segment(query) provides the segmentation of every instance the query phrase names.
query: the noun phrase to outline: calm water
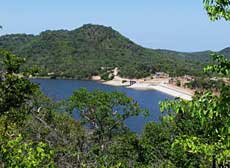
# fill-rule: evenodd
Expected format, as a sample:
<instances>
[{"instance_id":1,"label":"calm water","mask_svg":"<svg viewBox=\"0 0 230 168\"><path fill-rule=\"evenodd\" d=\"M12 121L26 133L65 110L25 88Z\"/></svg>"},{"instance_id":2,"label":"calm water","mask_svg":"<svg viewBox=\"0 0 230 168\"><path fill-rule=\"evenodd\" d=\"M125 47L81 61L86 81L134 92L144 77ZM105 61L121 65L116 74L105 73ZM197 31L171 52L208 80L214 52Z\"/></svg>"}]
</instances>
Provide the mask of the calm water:
<instances>
[{"instance_id":1,"label":"calm water","mask_svg":"<svg viewBox=\"0 0 230 168\"><path fill-rule=\"evenodd\" d=\"M126 125L133 131L139 132L143 129L146 122L153 121L159 121L159 117L162 116L162 115L159 109L159 102L164 100L166 99L170 99L174 98L170 96L160 92L153 90L147 90L149 91L142 90L138 90L130 89L123 87L116 87L105 85L102 84L95 81L91 81L69 80L62 80L42 79L33 79L32 81L39 84L41 89L42 90L44 94L48 96L54 100L60 100L65 99L72 95L72 92L77 89L82 88L86 88L90 91L92 91L96 89L98 89L109 92L114 91L118 91L126 93L126 95L131 97L139 103L141 108L147 109L150 111L150 115L147 119L143 116L132 117L126 121Z\"/></svg>"}]
</instances>

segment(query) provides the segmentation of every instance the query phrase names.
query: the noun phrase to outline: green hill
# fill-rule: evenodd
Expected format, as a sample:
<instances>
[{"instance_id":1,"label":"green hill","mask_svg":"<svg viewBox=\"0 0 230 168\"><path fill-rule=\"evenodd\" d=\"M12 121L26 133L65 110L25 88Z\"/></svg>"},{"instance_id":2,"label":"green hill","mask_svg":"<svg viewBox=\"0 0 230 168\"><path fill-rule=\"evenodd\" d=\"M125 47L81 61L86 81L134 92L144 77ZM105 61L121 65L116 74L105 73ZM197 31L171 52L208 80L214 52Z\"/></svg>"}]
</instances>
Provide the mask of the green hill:
<instances>
[{"instance_id":1,"label":"green hill","mask_svg":"<svg viewBox=\"0 0 230 168\"><path fill-rule=\"evenodd\" d=\"M87 24L77 29L71 31L65 30L49 31L45 31L36 36L34 35L19 34L5 35L0 37L0 48L9 50L16 54L27 58L26 66L38 66L41 70L39 75L44 76L51 74L57 77L61 77L83 79L89 78L93 75L101 75L105 74L112 69L119 67L121 76L129 77L131 78L135 77L139 78L147 76L157 71L162 71L170 74L171 75L182 75L186 74L191 75L200 75L202 72L202 67L210 61L211 59L209 55L210 51L192 53L188 53L165 50L158 50L148 49L136 44L116 31L109 27L98 25Z\"/></svg>"}]
</instances>

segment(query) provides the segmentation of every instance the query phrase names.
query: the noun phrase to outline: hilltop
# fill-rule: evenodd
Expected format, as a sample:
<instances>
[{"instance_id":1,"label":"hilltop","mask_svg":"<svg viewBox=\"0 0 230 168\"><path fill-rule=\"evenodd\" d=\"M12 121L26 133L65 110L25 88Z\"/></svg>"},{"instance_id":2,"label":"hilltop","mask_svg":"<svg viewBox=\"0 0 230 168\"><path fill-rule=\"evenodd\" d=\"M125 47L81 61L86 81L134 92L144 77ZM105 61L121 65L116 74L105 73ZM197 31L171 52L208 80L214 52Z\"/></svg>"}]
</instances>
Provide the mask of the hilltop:
<instances>
[{"instance_id":1,"label":"hilltop","mask_svg":"<svg viewBox=\"0 0 230 168\"><path fill-rule=\"evenodd\" d=\"M46 76L51 75L55 77L61 77L83 79L87 79L94 75L108 76L110 70L114 69L116 66L120 70L119 75L124 77L135 78L139 78L147 76L155 72L160 71L166 72L172 76L189 75L202 75L202 69L211 59L209 55L210 51L191 53L180 52L156 49L148 49L136 44L110 27L88 24L74 30L57 30L53 31L49 30L43 32L38 35L16 34L0 36L0 48L9 50L16 54L27 58L26 66L38 66L41 70L39 74L41 76ZM221 50L223 54L230 55L230 49Z\"/></svg>"}]
</instances>

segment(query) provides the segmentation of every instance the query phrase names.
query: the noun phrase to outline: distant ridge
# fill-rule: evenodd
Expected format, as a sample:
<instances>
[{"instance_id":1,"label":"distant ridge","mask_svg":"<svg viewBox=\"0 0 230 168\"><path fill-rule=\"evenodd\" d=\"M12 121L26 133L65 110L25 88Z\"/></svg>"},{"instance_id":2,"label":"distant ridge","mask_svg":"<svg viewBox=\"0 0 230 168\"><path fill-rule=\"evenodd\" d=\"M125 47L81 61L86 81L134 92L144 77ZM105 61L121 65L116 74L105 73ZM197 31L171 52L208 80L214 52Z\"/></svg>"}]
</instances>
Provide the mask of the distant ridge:
<instances>
[{"instance_id":1,"label":"distant ridge","mask_svg":"<svg viewBox=\"0 0 230 168\"><path fill-rule=\"evenodd\" d=\"M220 51L220 53L228 57L229 59L230 53L230 47L228 47Z\"/></svg>"},{"instance_id":2,"label":"distant ridge","mask_svg":"<svg viewBox=\"0 0 230 168\"><path fill-rule=\"evenodd\" d=\"M210 51L188 53L157 49L158 50L148 49L136 44L110 27L99 25L87 24L74 30L53 30L55 31L48 30L43 32L38 35L16 34L0 36L0 48L9 50L16 54L27 58L27 66L37 65L41 69L40 76L47 76L51 74L55 77L87 79L94 75L108 75L109 71L117 67L120 69L120 75L125 77L134 78L139 78L147 76L157 71L162 71L168 73L173 76L188 75L202 75L202 69L211 59L209 55ZM220 53L230 56L230 48L225 49L220 51Z\"/></svg>"}]
</instances>

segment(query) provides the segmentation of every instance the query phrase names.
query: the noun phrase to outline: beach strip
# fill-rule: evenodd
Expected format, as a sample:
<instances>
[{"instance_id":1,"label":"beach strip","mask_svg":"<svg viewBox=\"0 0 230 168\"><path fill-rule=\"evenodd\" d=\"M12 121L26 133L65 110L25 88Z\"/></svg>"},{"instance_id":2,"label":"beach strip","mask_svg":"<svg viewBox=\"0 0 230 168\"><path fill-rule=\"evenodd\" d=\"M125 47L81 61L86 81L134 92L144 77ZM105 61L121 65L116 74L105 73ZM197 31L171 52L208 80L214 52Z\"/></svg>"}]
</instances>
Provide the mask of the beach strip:
<instances>
[{"instance_id":1,"label":"beach strip","mask_svg":"<svg viewBox=\"0 0 230 168\"><path fill-rule=\"evenodd\" d=\"M152 85L148 84L141 83L137 83L133 85L128 87L129 88L136 89L147 90L151 90L151 89L159 91L166 94L186 100L192 100L192 96L193 96L192 94L181 89L177 89L170 87L165 84Z\"/></svg>"}]
</instances>

